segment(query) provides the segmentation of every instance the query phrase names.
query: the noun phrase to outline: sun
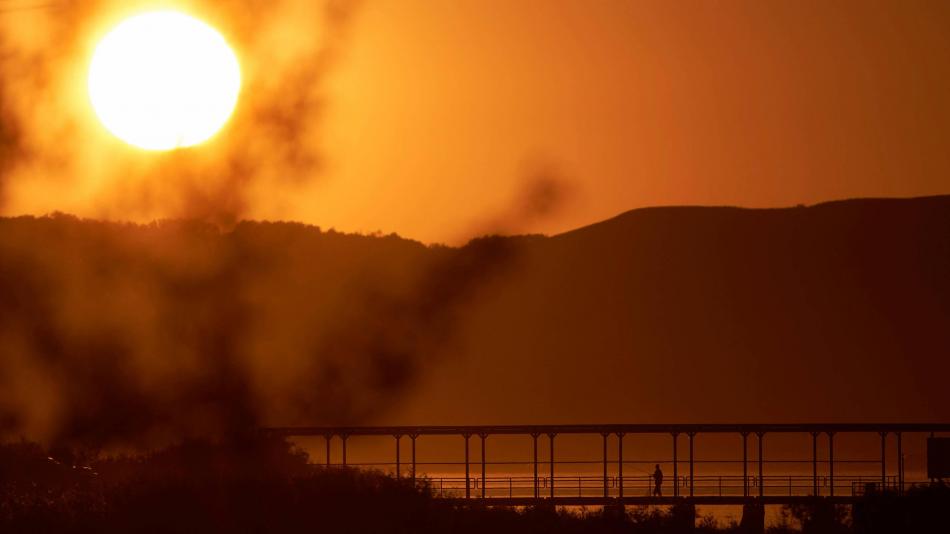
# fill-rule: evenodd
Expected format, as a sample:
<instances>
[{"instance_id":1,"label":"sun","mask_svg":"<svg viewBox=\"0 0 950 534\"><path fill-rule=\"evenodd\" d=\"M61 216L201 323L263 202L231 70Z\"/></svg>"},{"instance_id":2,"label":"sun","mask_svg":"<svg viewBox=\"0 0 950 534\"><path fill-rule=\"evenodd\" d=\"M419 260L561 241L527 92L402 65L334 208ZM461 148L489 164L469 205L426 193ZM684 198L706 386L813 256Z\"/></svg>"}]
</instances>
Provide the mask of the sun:
<instances>
[{"instance_id":1,"label":"sun","mask_svg":"<svg viewBox=\"0 0 950 534\"><path fill-rule=\"evenodd\" d=\"M108 33L95 48L88 74L88 89L91 102L96 114L107 130L123 141L142 149L160 151L192 146L206 141L222 128L234 111L241 88L241 73L237 57L222 35L204 22L176 11L157 11L137 15L123 21Z\"/></svg>"}]
</instances>

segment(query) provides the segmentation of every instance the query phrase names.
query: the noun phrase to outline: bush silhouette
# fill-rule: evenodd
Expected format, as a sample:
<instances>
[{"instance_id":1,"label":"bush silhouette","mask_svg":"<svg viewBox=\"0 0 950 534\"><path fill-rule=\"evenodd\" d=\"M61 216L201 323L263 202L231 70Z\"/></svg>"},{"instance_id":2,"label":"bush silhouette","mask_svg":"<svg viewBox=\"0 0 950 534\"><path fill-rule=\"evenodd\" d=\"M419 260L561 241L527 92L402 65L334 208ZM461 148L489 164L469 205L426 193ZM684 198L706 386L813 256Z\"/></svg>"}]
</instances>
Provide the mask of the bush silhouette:
<instances>
[{"instance_id":1,"label":"bush silhouette","mask_svg":"<svg viewBox=\"0 0 950 534\"><path fill-rule=\"evenodd\" d=\"M520 510L481 506L458 506L436 497L423 479L417 484L377 472L338 467L330 468L310 464L307 455L281 440L253 437L225 443L190 441L144 455L84 458L73 453L51 458L39 445L23 442L0 445L0 532L125 533L184 533L201 532L270 533L314 531L341 533L539 533L619 533L740 532L740 525L718 526L707 517L696 524L696 510L685 502L664 511L654 507L638 507L564 511L545 504ZM950 503L950 490L944 485L914 488L905 496L872 493L854 505L853 524L849 524L847 508L822 501L786 508L786 516L796 518L804 532L818 534L898 532L921 534L948 532L944 511ZM792 531L787 524L768 529L775 534ZM68 457L89 461L87 465L72 465L64 460Z\"/></svg>"}]
</instances>

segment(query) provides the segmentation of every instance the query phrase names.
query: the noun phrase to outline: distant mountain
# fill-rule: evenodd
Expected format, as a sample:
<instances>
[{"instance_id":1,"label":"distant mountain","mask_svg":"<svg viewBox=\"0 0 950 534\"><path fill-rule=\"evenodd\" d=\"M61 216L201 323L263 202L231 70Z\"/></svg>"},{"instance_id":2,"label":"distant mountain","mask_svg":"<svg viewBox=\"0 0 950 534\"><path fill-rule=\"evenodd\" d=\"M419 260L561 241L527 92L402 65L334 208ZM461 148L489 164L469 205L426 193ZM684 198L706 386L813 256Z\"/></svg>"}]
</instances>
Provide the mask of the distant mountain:
<instances>
[{"instance_id":1,"label":"distant mountain","mask_svg":"<svg viewBox=\"0 0 950 534\"><path fill-rule=\"evenodd\" d=\"M183 434L220 433L262 424L393 422L434 423L869 420L950 420L950 396L946 388L950 361L950 196L922 198L852 200L786 209L683 207L640 209L562 235L482 238L460 248L429 246L394 236L350 236L294 223L243 223L228 231L185 221L142 226L79 220L68 216L0 219L0 427L8 436L101 441L167 440Z\"/></svg>"}]
</instances>

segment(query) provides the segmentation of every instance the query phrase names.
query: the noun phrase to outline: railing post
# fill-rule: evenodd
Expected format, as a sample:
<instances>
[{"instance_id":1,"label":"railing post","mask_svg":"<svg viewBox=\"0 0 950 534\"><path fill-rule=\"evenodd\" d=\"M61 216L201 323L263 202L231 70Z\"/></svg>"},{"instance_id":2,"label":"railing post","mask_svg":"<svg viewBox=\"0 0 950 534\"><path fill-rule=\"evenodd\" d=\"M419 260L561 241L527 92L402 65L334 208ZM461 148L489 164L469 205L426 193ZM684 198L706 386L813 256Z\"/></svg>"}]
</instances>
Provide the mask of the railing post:
<instances>
[{"instance_id":1,"label":"railing post","mask_svg":"<svg viewBox=\"0 0 950 534\"><path fill-rule=\"evenodd\" d=\"M331 462L331 446L332 434L325 434L326 448L326 466L330 468Z\"/></svg>"},{"instance_id":2,"label":"railing post","mask_svg":"<svg viewBox=\"0 0 950 534\"><path fill-rule=\"evenodd\" d=\"M904 466L902 450L902 436L901 432L896 432L897 444L898 468L898 494L903 496L904 484Z\"/></svg>"},{"instance_id":3,"label":"railing post","mask_svg":"<svg viewBox=\"0 0 950 534\"><path fill-rule=\"evenodd\" d=\"M623 441L624 433L620 432L617 433L618 439L618 494L620 499L622 499L624 495L623 494Z\"/></svg>"},{"instance_id":4,"label":"railing post","mask_svg":"<svg viewBox=\"0 0 950 534\"><path fill-rule=\"evenodd\" d=\"M827 432L829 440L829 480L830 484L829 491L829 496L833 497L834 495L834 432Z\"/></svg>"},{"instance_id":5,"label":"railing post","mask_svg":"<svg viewBox=\"0 0 950 534\"><path fill-rule=\"evenodd\" d=\"M550 492L550 497L553 499L555 496L555 455L554 442L556 434L554 433L549 433L550 447L550 457L549 461L550 465L550 477L551 481Z\"/></svg>"},{"instance_id":6,"label":"railing post","mask_svg":"<svg viewBox=\"0 0 950 534\"><path fill-rule=\"evenodd\" d=\"M608 441L608 435L610 434L606 433L602 433L603 443L603 493L605 499L609 497L608 480L608 453L607 449Z\"/></svg>"},{"instance_id":7,"label":"railing post","mask_svg":"<svg viewBox=\"0 0 950 534\"><path fill-rule=\"evenodd\" d=\"M481 496L484 499L486 496L486 487L487 483L486 472L486 444L487 434L485 433L480 434L481 442L481 477L482 479Z\"/></svg>"},{"instance_id":8,"label":"railing post","mask_svg":"<svg viewBox=\"0 0 950 534\"><path fill-rule=\"evenodd\" d=\"M533 487L534 485L534 498L537 499L539 498L538 476L538 440L539 434L535 433L531 434L533 440L534 458L533 462L534 474Z\"/></svg>"},{"instance_id":9,"label":"railing post","mask_svg":"<svg viewBox=\"0 0 950 534\"><path fill-rule=\"evenodd\" d=\"M470 476L469 453L469 439L471 434L467 433L463 433L462 435L464 439L464 449L465 479L465 495L466 499L470 499Z\"/></svg>"},{"instance_id":10,"label":"railing post","mask_svg":"<svg viewBox=\"0 0 950 534\"><path fill-rule=\"evenodd\" d=\"M396 462L395 475L398 480L401 476L401 453L400 448L401 436L399 433L394 435L396 447Z\"/></svg>"},{"instance_id":11,"label":"railing post","mask_svg":"<svg viewBox=\"0 0 950 534\"><path fill-rule=\"evenodd\" d=\"M694 440L695 432L688 432L689 456L689 496L692 497L694 496L694 449L693 444Z\"/></svg>"},{"instance_id":12,"label":"railing post","mask_svg":"<svg viewBox=\"0 0 950 534\"><path fill-rule=\"evenodd\" d=\"M741 432L743 449L743 497L749 497L748 472L748 451L747 440L749 433L747 432Z\"/></svg>"},{"instance_id":13,"label":"railing post","mask_svg":"<svg viewBox=\"0 0 950 534\"><path fill-rule=\"evenodd\" d=\"M677 443L678 439L678 435L677 431L672 433L673 441L673 471L674 489L673 493L674 497L679 495L678 465Z\"/></svg>"},{"instance_id":14,"label":"railing post","mask_svg":"<svg viewBox=\"0 0 950 534\"><path fill-rule=\"evenodd\" d=\"M341 437L342 443L342 464L345 468L347 464L347 443L348 435L342 433Z\"/></svg>"},{"instance_id":15,"label":"railing post","mask_svg":"<svg viewBox=\"0 0 950 534\"><path fill-rule=\"evenodd\" d=\"M880 432L881 440L881 491L883 492L886 488L886 441L887 431L883 432Z\"/></svg>"},{"instance_id":16,"label":"railing post","mask_svg":"<svg viewBox=\"0 0 950 534\"><path fill-rule=\"evenodd\" d=\"M820 490L818 480L818 463L817 440L819 433L815 431L811 432L813 449L813 496L820 496Z\"/></svg>"},{"instance_id":17,"label":"railing post","mask_svg":"<svg viewBox=\"0 0 950 534\"><path fill-rule=\"evenodd\" d=\"M763 464L763 444L764 432L757 432L758 450L758 466L759 488L759 496L760 498L764 496L764 487Z\"/></svg>"},{"instance_id":18,"label":"railing post","mask_svg":"<svg viewBox=\"0 0 950 534\"><path fill-rule=\"evenodd\" d=\"M411 477L413 484L415 484L416 478L416 438L419 436L416 434L410 434L411 446L411 463L412 461Z\"/></svg>"}]
</instances>

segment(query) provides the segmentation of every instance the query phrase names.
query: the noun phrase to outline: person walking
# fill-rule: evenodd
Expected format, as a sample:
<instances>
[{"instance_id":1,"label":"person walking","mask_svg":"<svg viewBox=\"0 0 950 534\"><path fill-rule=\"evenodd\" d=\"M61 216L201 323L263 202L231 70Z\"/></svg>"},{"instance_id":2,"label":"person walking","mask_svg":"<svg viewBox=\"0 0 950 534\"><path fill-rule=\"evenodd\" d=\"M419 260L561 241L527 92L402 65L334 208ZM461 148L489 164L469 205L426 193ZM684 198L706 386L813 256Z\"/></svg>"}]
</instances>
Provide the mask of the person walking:
<instances>
[{"instance_id":1,"label":"person walking","mask_svg":"<svg viewBox=\"0 0 950 534\"><path fill-rule=\"evenodd\" d=\"M663 473L658 464L655 466L655 470L653 474L654 485L653 496L660 497L662 496Z\"/></svg>"}]
</instances>

